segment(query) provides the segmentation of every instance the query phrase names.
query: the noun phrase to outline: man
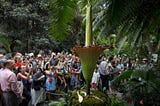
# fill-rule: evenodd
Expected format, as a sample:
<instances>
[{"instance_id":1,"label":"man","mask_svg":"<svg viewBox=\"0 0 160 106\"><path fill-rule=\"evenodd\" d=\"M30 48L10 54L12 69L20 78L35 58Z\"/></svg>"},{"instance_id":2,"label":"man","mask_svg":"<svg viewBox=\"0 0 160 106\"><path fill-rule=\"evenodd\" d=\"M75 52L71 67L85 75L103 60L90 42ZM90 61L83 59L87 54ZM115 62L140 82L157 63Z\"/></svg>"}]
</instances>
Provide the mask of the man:
<instances>
[{"instance_id":1,"label":"man","mask_svg":"<svg viewBox=\"0 0 160 106\"><path fill-rule=\"evenodd\" d=\"M17 78L15 74L16 73L14 73L11 71L13 67L14 61L12 60L7 60L4 64L4 69L0 71L0 86L1 86L3 106L18 106L18 99L21 100L22 100L22 96L20 90L17 85Z\"/></svg>"},{"instance_id":2,"label":"man","mask_svg":"<svg viewBox=\"0 0 160 106\"><path fill-rule=\"evenodd\" d=\"M0 87L0 106L2 106L2 95L1 84Z\"/></svg>"},{"instance_id":3,"label":"man","mask_svg":"<svg viewBox=\"0 0 160 106\"><path fill-rule=\"evenodd\" d=\"M4 64L6 61L6 59L5 59L3 54L0 54L0 71L4 69ZM0 106L4 106L2 104L2 95L1 84L0 86Z\"/></svg>"},{"instance_id":4,"label":"man","mask_svg":"<svg viewBox=\"0 0 160 106\"><path fill-rule=\"evenodd\" d=\"M106 71L106 67L108 63L106 58L103 58L103 59L100 63L98 67L98 72L99 72L102 83L102 89L107 89L108 91L109 87L108 82L109 81L108 77L109 79L109 73L107 69Z\"/></svg>"}]
</instances>

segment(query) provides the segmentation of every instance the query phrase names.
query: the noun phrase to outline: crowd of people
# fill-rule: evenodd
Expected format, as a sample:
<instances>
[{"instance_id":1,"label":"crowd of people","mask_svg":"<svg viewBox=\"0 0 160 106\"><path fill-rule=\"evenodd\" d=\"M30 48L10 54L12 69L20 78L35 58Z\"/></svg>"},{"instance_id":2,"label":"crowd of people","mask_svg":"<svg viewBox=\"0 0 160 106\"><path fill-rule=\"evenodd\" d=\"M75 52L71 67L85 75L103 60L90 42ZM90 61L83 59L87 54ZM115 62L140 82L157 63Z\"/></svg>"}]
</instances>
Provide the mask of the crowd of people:
<instances>
[{"instance_id":1,"label":"crowd of people","mask_svg":"<svg viewBox=\"0 0 160 106\"><path fill-rule=\"evenodd\" d=\"M43 53L45 52L41 52L37 55L36 55L32 53L27 53L23 55L21 53L17 53L10 58L11 59L6 59L4 54L0 54L0 106L28 106L30 101L31 101L31 105L34 106L39 103L43 101L50 101L51 99L51 94L54 93L59 90L63 90L67 92L69 90L73 90L78 87L82 87L85 85L85 81L83 77L82 70L82 68L80 58L73 54L66 52L57 53L53 52L49 52L48 54ZM111 94L112 92L113 86L111 82L114 76L120 74L127 69L131 69L131 68L139 66L139 61L137 57L134 62L135 63L131 63L131 60L127 57L123 58L122 56L117 55L113 56L100 56L97 62L97 64L95 70L93 74L91 85L91 89L98 90L100 85L100 81L102 84L102 89L107 89ZM147 60L147 59L144 59L144 65ZM39 96L44 92L43 96Z\"/></svg>"}]
</instances>

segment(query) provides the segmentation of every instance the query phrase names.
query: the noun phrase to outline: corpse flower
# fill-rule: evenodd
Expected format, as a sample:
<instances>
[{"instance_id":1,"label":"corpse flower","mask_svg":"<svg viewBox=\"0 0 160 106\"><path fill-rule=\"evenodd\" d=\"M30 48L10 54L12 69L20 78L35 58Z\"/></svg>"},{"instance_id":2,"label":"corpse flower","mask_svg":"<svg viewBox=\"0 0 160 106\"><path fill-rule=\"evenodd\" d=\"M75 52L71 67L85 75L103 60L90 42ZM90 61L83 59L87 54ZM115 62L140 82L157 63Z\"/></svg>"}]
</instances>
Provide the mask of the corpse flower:
<instances>
[{"instance_id":1,"label":"corpse flower","mask_svg":"<svg viewBox=\"0 0 160 106\"><path fill-rule=\"evenodd\" d=\"M87 85L87 95L90 95L90 85L94 70L96 67L96 62L99 56L103 51L103 50L113 48L110 46L100 46L94 45L96 46L79 47L77 47L73 48L73 50L75 53L76 54L80 57L82 68L82 72Z\"/></svg>"},{"instance_id":2,"label":"corpse flower","mask_svg":"<svg viewBox=\"0 0 160 106\"><path fill-rule=\"evenodd\" d=\"M86 11L86 25L85 42L85 46L83 47L77 47L73 48L73 52L79 56L81 61L82 68L82 72L87 85L87 92L86 92L89 97L90 93L90 85L93 73L96 66L96 62L99 56L103 51L103 50L113 48L110 46L104 46L92 45L93 41L92 32L92 25L91 12L92 14L91 9L92 11L91 7L90 0L88 0L88 3Z\"/></svg>"}]
</instances>

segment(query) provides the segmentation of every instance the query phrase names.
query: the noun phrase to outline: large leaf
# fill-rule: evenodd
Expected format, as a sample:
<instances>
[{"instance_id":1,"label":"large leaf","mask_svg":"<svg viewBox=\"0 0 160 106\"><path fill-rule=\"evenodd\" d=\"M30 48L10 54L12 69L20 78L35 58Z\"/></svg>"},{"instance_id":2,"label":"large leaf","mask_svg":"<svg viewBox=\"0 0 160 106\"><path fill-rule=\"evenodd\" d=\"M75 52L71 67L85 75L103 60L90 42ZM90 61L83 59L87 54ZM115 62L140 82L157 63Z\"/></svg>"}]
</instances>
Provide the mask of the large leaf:
<instances>
[{"instance_id":1,"label":"large leaf","mask_svg":"<svg viewBox=\"0 0 160 106\"><path fill-rule=\"evenodd\" d=\"M49 14L51 23L50 24L50 36L51 34L54 39L64 40L62 39L66 38L70 33L71 35L71 31L70 27L72 26L70 26L73 20L75 11L76 9L76 0L49 0Z\"/></svg>"},{"instance_id":2,"label":"large leaf","mask_svg":"<svg viewBox=\"0 0 160 106\"><path fill-rule=\"evenodd\" d=\"M124 72L115 78L116 79L120 80L129 79L131 76L133 72L133 70L128 70Z\"/></svg>"}]
</instances>

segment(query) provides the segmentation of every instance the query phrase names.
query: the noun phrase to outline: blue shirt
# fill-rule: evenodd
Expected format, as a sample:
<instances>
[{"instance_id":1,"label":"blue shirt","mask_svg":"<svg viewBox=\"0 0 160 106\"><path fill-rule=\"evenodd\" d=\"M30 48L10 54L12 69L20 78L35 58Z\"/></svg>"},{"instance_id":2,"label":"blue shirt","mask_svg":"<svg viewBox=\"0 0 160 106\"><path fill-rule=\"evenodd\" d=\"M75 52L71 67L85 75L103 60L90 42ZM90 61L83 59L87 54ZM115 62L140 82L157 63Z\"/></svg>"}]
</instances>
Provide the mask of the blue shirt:
<instances>
[{"instance_id":1,"label":"blue shirt","mask_svg":"<svg viewBox=\"0 0 160 106\"><path fill-rule=\"evenodd\" d=\"M53 73L49 76L48 74L46 77L46 91L55 90L56 90L56 81L54 76L54 72L51 72ZM51 83L50 81L50 76L52 79Z\"/></svg>"},{"instance_id":2,"label":"blue shirt","mask_svg":"<svg viewBox=\"0 0 160 106\"><path fill-rule=\"evenodd\" d=\"M31 84L31 88L34 88L35 84L34 86L34 81L35 81L43 75L42 73L40 74L34 74L32 83ZM41 87L41 84L39 84L37 85Z\"/></svg>"}]
</instances>

